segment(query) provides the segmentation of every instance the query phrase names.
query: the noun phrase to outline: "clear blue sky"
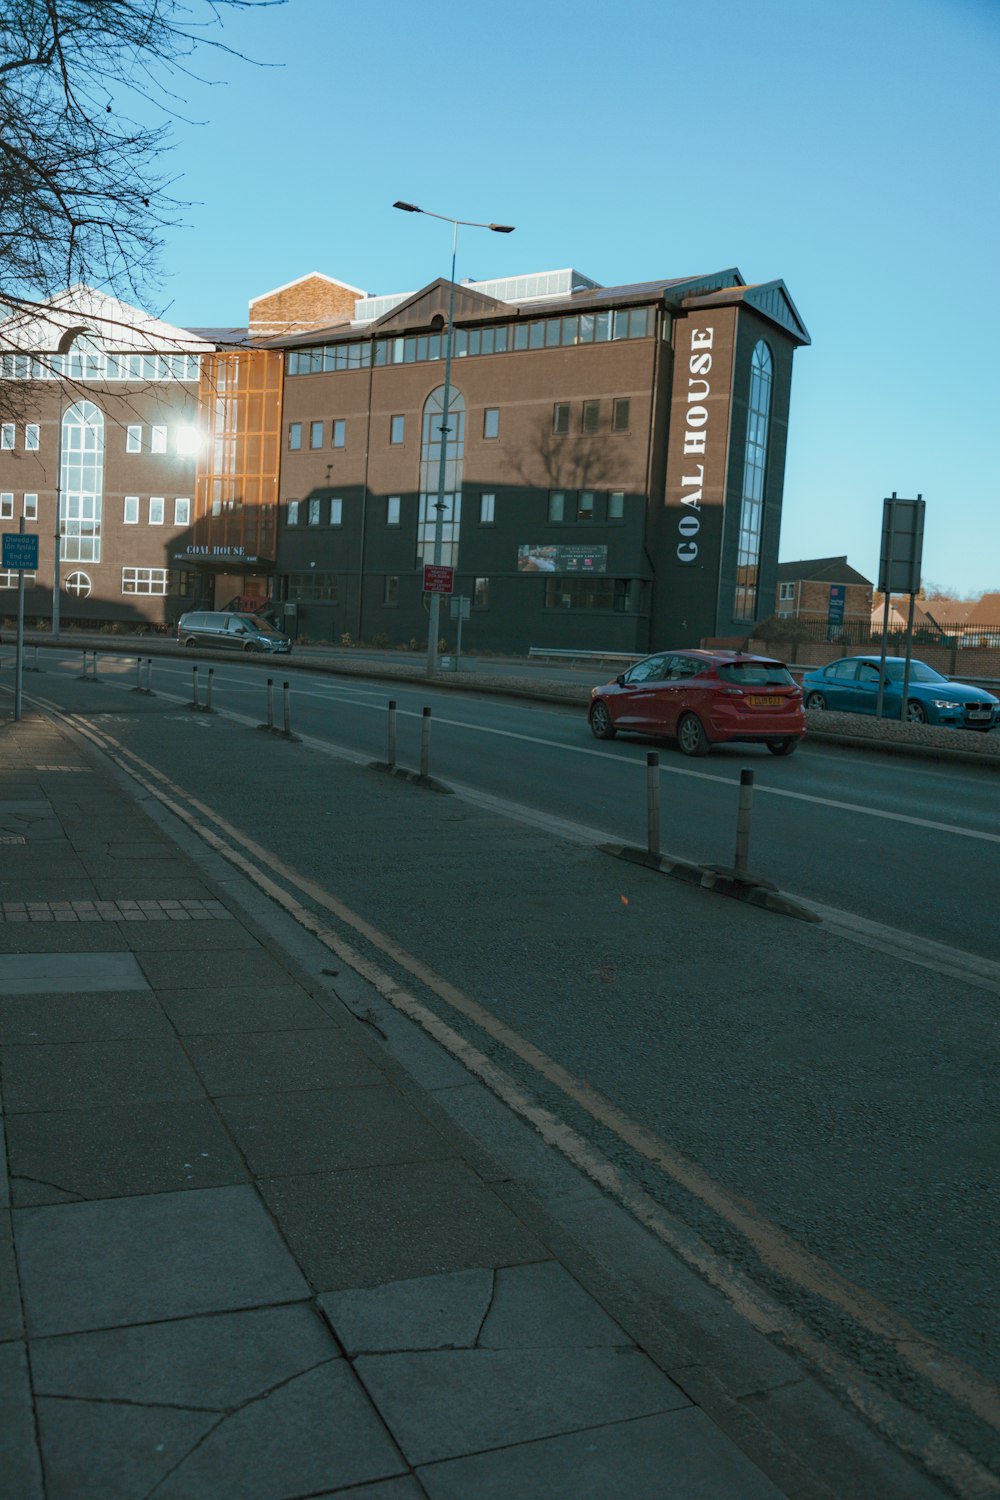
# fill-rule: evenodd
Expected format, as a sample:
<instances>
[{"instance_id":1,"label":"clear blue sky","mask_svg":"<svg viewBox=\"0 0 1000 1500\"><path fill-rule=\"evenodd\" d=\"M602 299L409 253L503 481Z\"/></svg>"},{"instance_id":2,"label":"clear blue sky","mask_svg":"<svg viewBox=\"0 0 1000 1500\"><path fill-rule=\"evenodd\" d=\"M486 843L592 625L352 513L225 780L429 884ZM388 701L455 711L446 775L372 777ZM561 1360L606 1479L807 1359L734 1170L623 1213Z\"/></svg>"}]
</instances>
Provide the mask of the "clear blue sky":
<instances>
[{"instance_id":1,"label":"clear blue sky","mask_svg":"<svg viewBox=\"0 0 1000 1500\"><path fill-rule=\"evenodd\" d=\"M286 5L226 18L224 40L268 67L204 57L201 68L220 85L189 88L188 115L205 123L178 125L171 165L192 208L165 244L162 304L170 320L186 326L244 324L250 298L316 269L373 293L411 290L448 271L449 226L391 210L396 197L457 217L514 223L510 238L467 229L460 235L458 277L482 278L572 265L606 285L738 268L749 282L783 278L814 340L796 355L781 559L845 554L868 577L876 576L883 496L923 494L927 503L924 578L967 594L1000 589L1000 210L1000 4L993 0L849 0L823 7L798 0L717 0L707 7L670 0L514 0L488 7L447 0L289 0Z\"/></svg>"}]
</instances>

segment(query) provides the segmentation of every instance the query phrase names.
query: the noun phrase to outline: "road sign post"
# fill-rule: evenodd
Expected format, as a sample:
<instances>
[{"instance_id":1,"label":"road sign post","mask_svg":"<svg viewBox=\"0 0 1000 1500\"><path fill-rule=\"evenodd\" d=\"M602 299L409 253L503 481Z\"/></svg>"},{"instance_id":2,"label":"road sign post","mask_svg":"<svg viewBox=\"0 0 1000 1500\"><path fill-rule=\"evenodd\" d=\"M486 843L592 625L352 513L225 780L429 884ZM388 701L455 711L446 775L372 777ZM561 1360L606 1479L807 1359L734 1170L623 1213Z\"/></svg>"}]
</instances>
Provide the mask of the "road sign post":
<instances>
[{"instance_id":1,"label":"road sign post","mask_svg":"<svg viewBox=\"0 0 1000 1500\"><path fill-rule=\"evenodd\" d=\"M471 598L467 596L460 596L452 595L450 602L450 616L452 620L457 622L457 633L455 659L455 671L459 670L461 654L462 630L463 621L470 617L471 607Z\"/></svg>"},{"instance_id":2,"label":"road sign post","mask_svg":"<svg viewBox=\"0 0 1000 1500\"><path fill-rule=\"evenodd\" d=\"M16 653L15 662L15 721L20 721L22 714L24 638L24 570L36 571L38 566L38 536L24 532L25 520L21 516L18 533L3 533L0 545L0 562L6 571L19 571L18 592Z\"/></svg>"},{"instance_id":3,"label":"road sign post","mask_svg":"<svg viewBox=\"0 0 1000 1500\"><path fill-rule=\"evenodd\" d=\"M893 592L909 594L910 600L905 655L901 720L906 720L912 646L912 628L915 596L920 587L925 504L920 494L915 500L901 499L894 493L884 500L879 577L879 587L884 597L883 629L876 717L882 718L890 597Z\"/></svg>"}]
</instances>

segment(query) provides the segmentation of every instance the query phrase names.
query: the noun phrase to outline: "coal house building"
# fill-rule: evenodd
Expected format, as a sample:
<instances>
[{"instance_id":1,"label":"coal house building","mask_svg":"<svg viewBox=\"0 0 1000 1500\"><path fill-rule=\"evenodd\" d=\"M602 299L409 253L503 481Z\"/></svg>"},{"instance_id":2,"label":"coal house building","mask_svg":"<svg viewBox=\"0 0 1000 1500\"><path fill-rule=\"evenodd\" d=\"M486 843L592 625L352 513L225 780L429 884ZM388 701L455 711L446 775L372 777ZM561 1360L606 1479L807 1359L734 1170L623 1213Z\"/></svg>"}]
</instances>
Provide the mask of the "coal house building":
<instances>
[{"instance_id":1,"label":"coal house building","mask_svg":"<svg viewBox=\"0 0 1000 1500\"><path fill-rule=\"evenodd\" d=\"M441 562L455 569L455 593L472 601L463 639L466 648L525 652L531 645L630 651L749 633L753 620L773 612L793 352L810 339L782 281L750 286L732 269L713 275L608 288L570 270L455 285ZM272 591L306 638L424 643L428 627L422 567L433 560L450 285L441 279L412 295L356 298L348 317L254 342L285 353L277 555ZM455 628L444 608L441 632L453 641Z\"/></svg>"}]
</instances>

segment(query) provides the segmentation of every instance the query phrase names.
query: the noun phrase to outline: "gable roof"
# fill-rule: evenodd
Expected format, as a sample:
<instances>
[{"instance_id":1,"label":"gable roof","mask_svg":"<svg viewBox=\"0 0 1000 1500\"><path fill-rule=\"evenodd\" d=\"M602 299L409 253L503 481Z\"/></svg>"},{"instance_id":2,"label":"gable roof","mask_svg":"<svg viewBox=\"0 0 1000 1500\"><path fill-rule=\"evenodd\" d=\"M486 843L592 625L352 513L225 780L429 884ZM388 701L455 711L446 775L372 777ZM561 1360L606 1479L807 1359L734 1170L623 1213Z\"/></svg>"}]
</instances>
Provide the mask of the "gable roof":
<instances>
[{"instance_id":1,"label":"gable roof","mask_svg":"<svg viewBox=\"0 0 1000 1500\"><path fill-rule=\"evenodd\" d=\"M210 341L191 330L178 327L88 285L79 283L45 301L25 308L0 323L0 347L15 349L19 352L57 353L75 333L90 333L110 352L143 352L202 353L212 348Z\"/></svg>"},{"instance_id":2,"label":"gable roof","mask_svg":"<svg viewBox=\"0 0 1000 1500\"><path fill-rule=\"evenodd\" d=\"M688 308L728 305L738 302L749 307L779 326L800 344L811 345L811 339L782 279L761 284L724 288L684 299L684 306Z\"/></svg>"},{"instance_id":3,"label":"gable roof","mask_svg":"<svg viewBox=\"0 0 1000 1500\"><path fill-rule=\"evenodd\" d=\"M265 301L269 298L311 281L318 280L352 293L359 297L365 297L366 293L361 289L317 271L313 271L280 286L273 288L250 299L249 305L251 309L257 302Z\"/></svg>"},{"instance_id":4,"label":"gable roof","mask_svg":"<svg viewBox=\"0 0 1000 1500\"><path fill-rule=\"evenodd\" d=\"M412 328L429 326L435 316L439 316L446 322L450 296L453 290L447 278L438 278L372 323L369 327L383 333ZM453 315L455 319L488 316L509 310L509 305L457 283L453 291Z\"/></svg>"},{"instance_id":5,"label":"gable roof","mask_svg":"<svg viewBox=\"0 0 1000 1500\"><path fill-rule=\"evenodd\" d=\"M838 584L860 584L872 588L872 581L865 577L847 563L847 557L843 556L778 563L776 576L778 582L809 581L828 582Z\"/></svg>"}]
</instances>

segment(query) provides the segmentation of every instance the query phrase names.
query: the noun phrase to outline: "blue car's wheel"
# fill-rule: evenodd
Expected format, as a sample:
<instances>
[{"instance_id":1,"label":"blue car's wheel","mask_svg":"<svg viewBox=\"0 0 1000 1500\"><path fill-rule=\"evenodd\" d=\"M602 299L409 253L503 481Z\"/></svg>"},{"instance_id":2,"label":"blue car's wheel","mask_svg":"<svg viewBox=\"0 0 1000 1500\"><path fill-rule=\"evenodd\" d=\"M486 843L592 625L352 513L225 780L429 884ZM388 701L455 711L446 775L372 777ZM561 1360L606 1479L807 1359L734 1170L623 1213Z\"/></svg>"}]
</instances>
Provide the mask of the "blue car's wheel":
<instances>
[{"instance_id":1,"label":"blue car's wheel","mask_svg":"<svg viewBox=\"0 0 1000 1500\"><path fill-rule=\"evenodd\" d=\"M927 714L922 704L913 700L908 700L906 714L906 722L913 724L923 724L927 722Z\"/></svg>"},{"instance_id":2,"label":"blue car's wheel","mask_svg":"<svg viewBox=\"0 0 1000 1500\"><path fill-rule=\"evenodd\" d=\"M825 710L827 707L827 701L823 694L815 691L812 691L807 694L805 705L806 709L817 710Z\"/></svg>"}]
</instances>

